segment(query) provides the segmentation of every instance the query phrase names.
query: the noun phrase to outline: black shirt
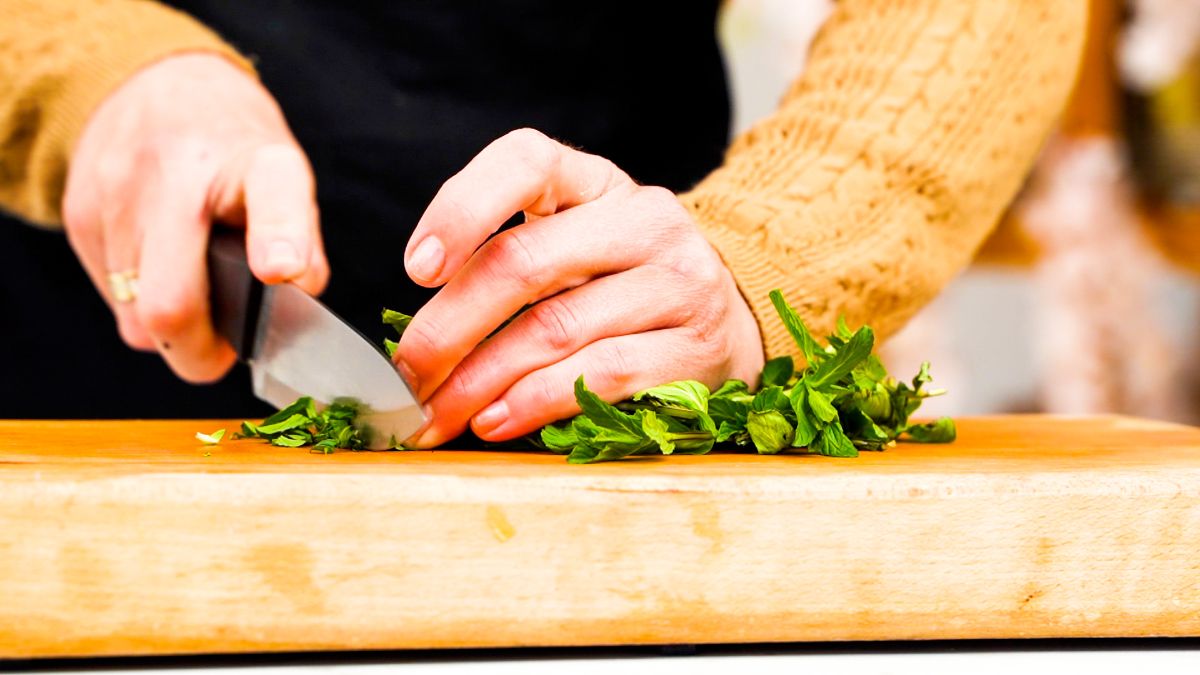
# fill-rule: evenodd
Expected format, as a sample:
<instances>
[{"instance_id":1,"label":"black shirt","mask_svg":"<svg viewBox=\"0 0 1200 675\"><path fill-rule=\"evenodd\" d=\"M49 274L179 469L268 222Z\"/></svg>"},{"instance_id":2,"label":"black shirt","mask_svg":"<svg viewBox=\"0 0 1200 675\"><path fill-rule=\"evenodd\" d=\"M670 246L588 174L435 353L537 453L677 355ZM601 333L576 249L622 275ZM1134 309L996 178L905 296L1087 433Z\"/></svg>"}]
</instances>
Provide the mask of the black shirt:
<instances>
[{"instance_id":1,"label":"black shirt","mask_svg":"<svg viewBox=\"0 0 1200 675\"><path fill-rule=\"evenodd\" d=\"M266 1L187 0L168 3L194 15L254 59L264 83L279 102L315 168L325 241L333 275L323 300L367 335L385 335L377 316L382 305L414 312L433 292L408 282L401 259L412 228L437 188L489 142L513 129L530 126L583 150L609 158L640 182L685 190L718 165L728 138L729 104L715 30L717 0L685 3L622 0L593 3L517 0L496 3L458 0L337 3L319 0ZM193 387L176 379L156 355L134 353L120 342L113 319L62 236L0 217L0 242L7 265L0 267L0 358L4 358L0 417L239 417L264 412L265 406L252 397L243 365L217 385Z\"/></svg>"}]
</instances>

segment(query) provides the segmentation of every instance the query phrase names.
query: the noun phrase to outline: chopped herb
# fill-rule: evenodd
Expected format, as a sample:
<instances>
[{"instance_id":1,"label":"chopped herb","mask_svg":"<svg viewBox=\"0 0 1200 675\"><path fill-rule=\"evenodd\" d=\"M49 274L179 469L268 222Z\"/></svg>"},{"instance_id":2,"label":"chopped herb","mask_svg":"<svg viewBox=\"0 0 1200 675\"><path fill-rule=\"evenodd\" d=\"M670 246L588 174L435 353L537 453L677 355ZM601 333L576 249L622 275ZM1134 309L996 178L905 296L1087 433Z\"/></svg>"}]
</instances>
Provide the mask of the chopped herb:
<instances>
[{"instance_id":1,"label":"chopped herb","mask_svg":"<svg viewBox=\"0 0 1200 675\"><path fill-rule=\"evenodd\" d=\"M237 438L260 438L280 447L297 447L312 446L313 451L327 454L337 449L362 450L365 446L365 439L361 430L353 425L359 409L354 402L338 401L318 411L311 398L303 397L257 424L248 421L244 422Z\"/></svg>"},{"instance_id":2,"label":"chopped herb","mask_svg":"<svg viewBox=\"0 0 1200 675\"><path fill-rule=\"evenodd\" d=\"M397 338L401 337L412 320L412 316L404 314L386 308L382 310L382 320L384 324L392 326L396 330ZM386 352L389 357L393 357L398 345L398 341L384 338L384 347Z\"/></svg>"},{"instance_id":3,"label":"chopped herb","mask_svg":"<svg viewBox=\"0 0 1200 675\"><path fill-rule=\"evenodd\" d=\"M837 457L855 457L861 451L878 451L893 446L899 438L928 443L952 442L957 437L954 422L947 417L925 424L909 424L909 419L924 399L945 392L925 389L932 379L926 362L909 384L892 378L874 353L875 335L868 325L852 331L842 317L825 347L815 340L798 314L776 289L769 297L805 360L802 368L789 355L769 360L758 378L760 387L754 394L743 380L729 380L713 391L700 382L688 380L660 385L635 394L630 400L611 405L587 389L582 375L575 383L575 397L582 413L518 441L567 456L567 462L583 464L648 454L704 454L715 448L752 448L760 454L797 452ZM311 398L300 399L259 423L243 422L239 437L262 438L281 447L309 446L313 452L329 453L339 449L361 450L365 442L354 423L357 407L343 401L317 412ZM385 309L381 318L401 336L413 317ZM385 339L385 351L393 355L397 342Z\"/></svg>"},{"instance_id":4,"label":"chopped herb","mask_svg":"<svg viewBox=\"0 0 1200 675\"><path fill-rule=\"evenodd\" d=\"M202 443L206 445L215 445L219 443L223 437L226 430L222 428L210 434L199 432L195 433L195 438Z\"/></svg>"}]
</instances>

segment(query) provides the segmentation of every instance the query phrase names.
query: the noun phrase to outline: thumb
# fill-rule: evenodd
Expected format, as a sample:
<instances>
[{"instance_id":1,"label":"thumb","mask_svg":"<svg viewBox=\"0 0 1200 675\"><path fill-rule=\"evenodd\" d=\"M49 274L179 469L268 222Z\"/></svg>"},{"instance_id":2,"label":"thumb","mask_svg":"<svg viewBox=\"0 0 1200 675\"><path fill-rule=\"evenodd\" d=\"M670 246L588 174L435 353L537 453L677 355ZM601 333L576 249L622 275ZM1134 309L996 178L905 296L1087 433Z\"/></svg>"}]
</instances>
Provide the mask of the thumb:
<instances>
[{"instance_id":1,"label":"thumb","mask_svg":"<svg viewBox=\"0 0 1200 675\"><path fill-rule=\"evenodd\" d=\"M282 143L261 146L245 154L228 170L232 173L225 184L240 185L233 193L241 195L241 204L235 210L243 213L246 227L248 261L253 274L266 284L293 281L310 293L318 294L328 282L329 270L321 243L313 173L305 154L296 146Z\"/></svg>"}]
</instances>

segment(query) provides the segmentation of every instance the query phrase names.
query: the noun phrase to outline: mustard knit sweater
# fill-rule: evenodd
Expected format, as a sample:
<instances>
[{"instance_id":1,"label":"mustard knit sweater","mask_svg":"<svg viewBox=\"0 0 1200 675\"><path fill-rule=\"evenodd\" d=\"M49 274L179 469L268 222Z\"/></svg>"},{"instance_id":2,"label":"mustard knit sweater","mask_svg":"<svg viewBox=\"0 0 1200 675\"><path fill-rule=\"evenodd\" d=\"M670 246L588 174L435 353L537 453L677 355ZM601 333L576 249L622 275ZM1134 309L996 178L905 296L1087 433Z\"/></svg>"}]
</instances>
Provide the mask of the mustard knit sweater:
<instances>
[{"instance_id":1,"label":"mustard knit sweater","mask_svg":"<svg viewBox=\"0 0 1200 675\"><path fill-rule=\"evenodd\" d=\"M806 70L785 95L777 112L734 140L721 167L680 198L728 265L759 320L768 356L795 352L788 336L776 319L766 294L777 286L816 331L829 332L842 312L852 325L870 322L882 336L893 332L967 264L1018 189L1071 89L1083 42L1086 0L843 0L817 37ZM59 223L63 188L73 144L87 118L103 98L139 68L171 54L188 51L218 52L245 63L229 45L190 17L148 0L5 0L0 5L0 205L36 223Z\"/></svg>"}]
</instances>

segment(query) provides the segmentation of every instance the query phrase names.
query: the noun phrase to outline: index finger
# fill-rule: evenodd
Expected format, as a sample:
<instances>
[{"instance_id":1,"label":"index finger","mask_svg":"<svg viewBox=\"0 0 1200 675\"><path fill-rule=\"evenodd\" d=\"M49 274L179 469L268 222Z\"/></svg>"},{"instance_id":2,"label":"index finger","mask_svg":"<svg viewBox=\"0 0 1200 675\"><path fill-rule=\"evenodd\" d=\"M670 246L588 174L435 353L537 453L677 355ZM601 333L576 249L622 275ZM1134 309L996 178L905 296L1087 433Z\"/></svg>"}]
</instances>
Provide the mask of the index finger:
<instances>
[{"instance_id":1,"label":"index finger","mask_svg":"<svg viewBox=\"0 0 1200 675\"><path fill-rule=\"evenodd\" d=\"M461 171L446 181L430 203L417 225L405 251L405 265L409 275L415 282L428 287L440 286L457 273L480 245L513 215L523 211L532 217L550 215L566 208L594 200L618 186L632 183L631 179L607 159L572 149L532 129L521 129L509 133L487 146Z\"/></svg>"}]
</instances>

